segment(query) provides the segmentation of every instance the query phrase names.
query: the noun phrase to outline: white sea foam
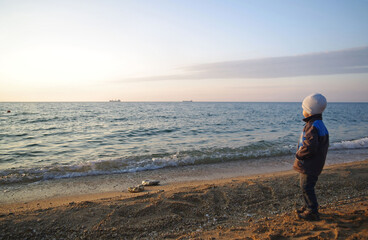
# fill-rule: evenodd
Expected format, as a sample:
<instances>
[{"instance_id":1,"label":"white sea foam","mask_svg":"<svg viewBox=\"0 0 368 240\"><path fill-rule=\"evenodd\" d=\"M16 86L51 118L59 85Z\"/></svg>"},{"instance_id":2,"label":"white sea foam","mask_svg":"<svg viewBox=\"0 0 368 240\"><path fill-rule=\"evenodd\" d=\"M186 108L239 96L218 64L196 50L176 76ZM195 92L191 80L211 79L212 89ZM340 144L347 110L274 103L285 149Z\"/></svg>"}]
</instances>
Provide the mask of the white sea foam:
<instances>
[{"instance_id":1,"label":"white sea foam","mask_svg":"<svg viewBox=\"0 0 368 240\"><path fill-rule=\"evenodd\" d=\"M343 141L335 143L332 143L329 148L331 150L349 149L359 149L368 148L368 137L367 137L359 139L348 141Z\"/></svg>"},{"instance_id":2,"label":"white sea foam","mask_svg":"<svg viewBox=\"0 0 368 240\"><path fill-rule=\"evenodd\" d=\"M191 151L185 151L159 156L155 155L137 156L132 156L124 158L112 159L94 160L66 165L58 165L29 168L7 169L0 172L0 183L29 183L47 180L65 178L73 178L87 176L116 174L123 173L128 173L152 170L168 167L177 167L181 166L223 162L241 160L264 158L283 156L295 153L295 145L273 145L264 141L253 145L240 148L214 148ZM368 137L355 140L331 143L330 150L357 149L363 149L368 148Z\"/></svg>"},{"instance_id":3,"label":"white sea foam","mask_svg":"<svg viewBox=\"0 0 368 240\"><path fill-rule=\"evenodd\" d=\"M290 153L290 149L286 148L278 149L277 147L273 149L256 149L258 145L254 145L250 147L234 149L229 148L211 149L200 151L186 151L173 154L164 155L159 157L150 155L138 157L133 157L104 160L95 160L67 165L59 165L30 168L22 168L0 171L0 183L9 183L24 182L28 183L38 181L65 178L71 178L87 176L115 174L137 172L150 170L154 170L167 167L176 167L189 165L193 165L249 159L282 155Z\"/></svg>"}]
</instances>

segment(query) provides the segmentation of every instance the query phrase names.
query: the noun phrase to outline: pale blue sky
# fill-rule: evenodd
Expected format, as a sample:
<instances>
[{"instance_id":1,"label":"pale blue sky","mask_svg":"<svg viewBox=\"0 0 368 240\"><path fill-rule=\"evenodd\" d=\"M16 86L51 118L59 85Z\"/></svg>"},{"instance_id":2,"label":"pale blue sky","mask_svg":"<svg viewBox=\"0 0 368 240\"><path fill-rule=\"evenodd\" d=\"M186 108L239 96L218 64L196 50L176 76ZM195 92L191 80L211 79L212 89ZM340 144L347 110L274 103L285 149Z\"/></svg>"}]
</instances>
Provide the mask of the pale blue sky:
<instances>
[{"instance_id":1,"label":"pale blue sky","mask_svg":"<svg viewBox=\"0 0 368 240\"><path fill-rule=\"evenodd\" d=\"M186 99L197 101L301 101L303 97L313 92L321 92L331 101L368 101L368 1L272 1L212 1L191 0L179 1L138 1L77 1L73 0L55 1L0 1L0 101L105 101L118 98L124 101L180 101Z\"/></svg>"}]
</instances>

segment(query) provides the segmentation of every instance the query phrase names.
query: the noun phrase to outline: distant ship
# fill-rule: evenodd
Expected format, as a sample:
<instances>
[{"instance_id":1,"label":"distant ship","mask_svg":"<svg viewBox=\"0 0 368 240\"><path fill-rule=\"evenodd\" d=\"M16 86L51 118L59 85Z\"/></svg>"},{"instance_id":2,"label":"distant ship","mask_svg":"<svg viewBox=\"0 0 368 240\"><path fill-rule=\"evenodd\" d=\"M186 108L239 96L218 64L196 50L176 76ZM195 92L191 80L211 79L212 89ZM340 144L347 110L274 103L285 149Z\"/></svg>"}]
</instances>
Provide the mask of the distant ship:
<instances>
[{"instance_id":1,"label":"distant ship","mask_svg":"<svg viewBox=\"0 0 368 240\"><path fill-rule=\"evenodd\" d=\"M113 100L109 100L109 102L121 102L121 100L119 99L115 99Z\"/></svg>"},{"instance_id":2,"label":"distant ship","mask_svg":"<svg viewBox=\"0 0 368 240\"><path fill-rule=\"evenodd\" d=\"M193 102L193 100L183 100L182 102L186 103Z\"/></svg>"}]
</instances>

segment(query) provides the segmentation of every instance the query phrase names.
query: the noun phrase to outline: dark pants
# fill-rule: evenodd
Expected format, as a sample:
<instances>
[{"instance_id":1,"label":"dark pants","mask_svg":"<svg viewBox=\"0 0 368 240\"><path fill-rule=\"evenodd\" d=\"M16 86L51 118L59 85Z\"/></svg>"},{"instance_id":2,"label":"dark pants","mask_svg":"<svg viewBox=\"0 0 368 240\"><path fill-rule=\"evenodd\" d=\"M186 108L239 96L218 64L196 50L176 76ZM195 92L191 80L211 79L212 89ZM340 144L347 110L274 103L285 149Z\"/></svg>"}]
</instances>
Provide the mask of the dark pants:
<instances>
[{"instance_id":1,"label":"dark pants","mask_svg":"<svg viewBox=\"0 0 368 240\"><path fill-rule=\"evenodd\" d=\"M305 207L315 213L319 212L318 211L318 205L317 198L315 192L315 186L317 182L318 178L318 176L304 174L300 174L300 185L302 192L305 204Z\"/></svg>"}]
</instances>

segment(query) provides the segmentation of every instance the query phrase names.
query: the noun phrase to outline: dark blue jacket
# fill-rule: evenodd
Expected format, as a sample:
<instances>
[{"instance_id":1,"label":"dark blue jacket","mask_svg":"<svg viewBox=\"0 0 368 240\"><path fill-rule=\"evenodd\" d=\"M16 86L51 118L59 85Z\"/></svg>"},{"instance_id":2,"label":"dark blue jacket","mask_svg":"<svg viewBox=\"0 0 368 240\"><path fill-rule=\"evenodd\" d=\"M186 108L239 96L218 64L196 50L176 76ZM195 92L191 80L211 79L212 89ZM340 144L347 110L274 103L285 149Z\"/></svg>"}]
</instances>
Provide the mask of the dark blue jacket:
<instances>
[{"instance_id":1,"label":"dark blue jacket","mask_svg":"<svg viewBox=\"0 0 368 240\"><path fill-rule=\"evenodd\" d=\"M296 158L293 167L295 170L301 173L318 176L321 173L324 166L329 145L329 133L322 120L322 114L316 114L302 120L306 122L304 128L299 141L298 148L296 154Z\"/></svg>"}]
</instances>

